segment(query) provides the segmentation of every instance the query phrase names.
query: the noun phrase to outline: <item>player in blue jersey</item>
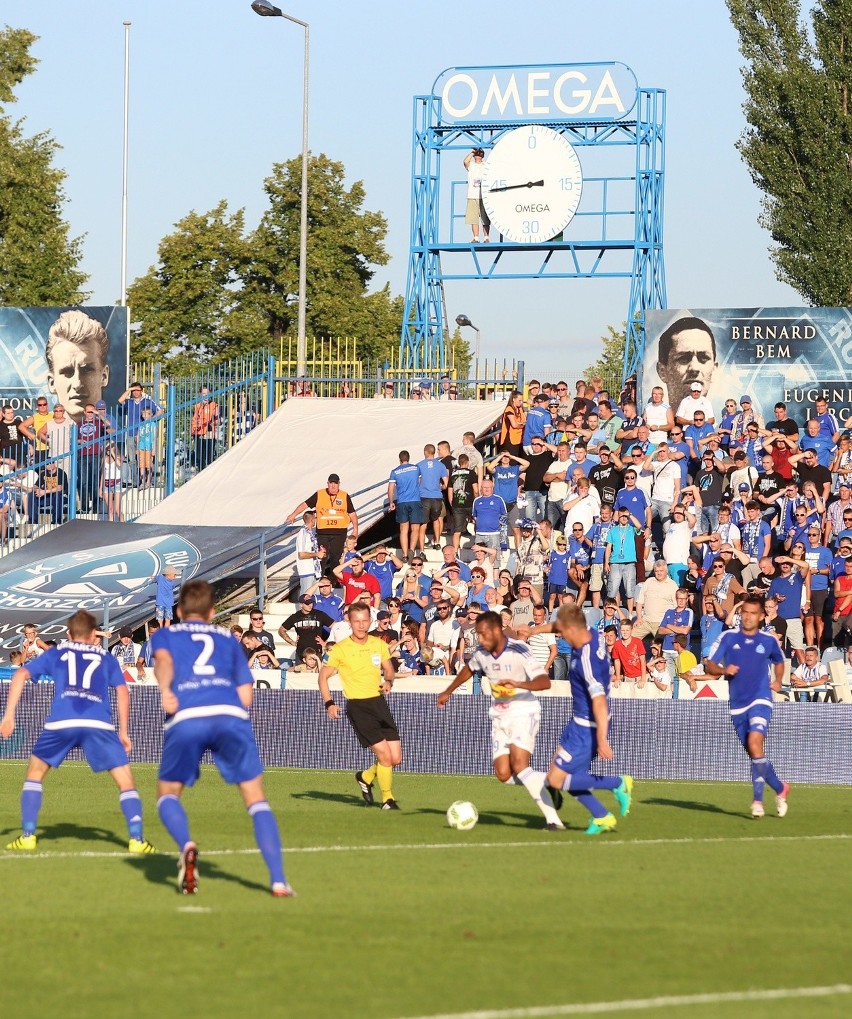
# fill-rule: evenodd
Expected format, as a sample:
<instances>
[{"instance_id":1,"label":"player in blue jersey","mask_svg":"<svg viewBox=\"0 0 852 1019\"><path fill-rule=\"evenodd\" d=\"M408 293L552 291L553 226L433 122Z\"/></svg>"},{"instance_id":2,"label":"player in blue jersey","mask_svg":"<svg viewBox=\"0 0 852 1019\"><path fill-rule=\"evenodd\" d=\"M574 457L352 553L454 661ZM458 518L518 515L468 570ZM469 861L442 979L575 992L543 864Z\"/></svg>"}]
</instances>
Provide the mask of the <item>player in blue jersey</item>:
<instances>
[{"instance_id":1,"label":"player in blue jersey","mask_svg":"<svg viewBox=\"0 0 852 1019\"><path fill-rule=\"evenodd\" d=\"M154 668L167 718L164 725L163 753L158 781L158 810L162 823L179 847L178 888L184 894L195 894L198 886L198 848L190 835L188 819L180 798L185 787L193 785L200 776L200 760L208 748L225 782L238 785L246 807L253 822L256 842L270 873L272 894L280 898L294 894L285 878L279 829L264 792L262 776L263 769L248 713L252 698L252 679L241 645L230 632L211 623L215 612L214 590L207 582L195 580L181 588L179 603L180 624L158 630L152 639L154 650Z\"/></svg>"},{"instance_id":2,"label":"player in blue jersey","mask_svg":"<svg viewBox=\"0 0 852 1019\"><path fill-rule=\"evenodd\" d=\"M568 791L592 815L584 834L597 835L616 828L617 818L593 795L597 790L613 791L622 817L629 813L632 801L633 779L630 775L604 777L591 774L589 769L596 754L603 760L613 760L613 751L608 740L610 669L609 658L603 635L589 629L582 608L576 604L564 604L559 609L554 621L539 627L519 628L520 633L555 632L572 647L572 652L568 676L573 700L573 715L563 730L547 778L547 783L552 792Z\"/></svg>"},{"instance_id":3,"label":"player in blue jersey","mask_svg":"<svg viewBox=\"0 0 852 1019\"><path fill-rule=\"evenodd\" d=\"M772 713L772 691L780 690L784 672L784 657L776 636L760 631L764 616L763 601L755 595L743 599L740 610L740 630L724 631L704 661L705 674L728 680L732 723L739 739L751 760L753 791L751 814L756 820L764 816L763 796L766 783L776 792L776 813L782 818L787 814L789 785L779 779L772 764L765 755L765 739Z\"/></svg>"},{"instance_id":4,"label":"player in blue jersey","mask_svg":"<svg viewBox=\"0 0 852 1019\"><path fill-rule=\"evenodd\" d=\"M42 801L42 782L49 769L58 767L74 747L80 747L94 772L109 771L120 792L119 803L128 825L128 852L142 854L156 851L143 837L142 806L128 760L132 744L128 735L129 695L118 660L99 647L95 616L81 609L68 622L69 639L49 649L25 666L18 668L12 678L5 712L0 725L0 735L7 740L14 732L16 710L26 682L34 676L48 676L54 681L54 699L43 729L33 748L21 797L22 834L5 848L33 852L37 845L36 829ZM114 688L119 725L118 734L113 724L109 688Z\"/></svg>"},{"instance_id":5,"label":"player in blue jersey","mask_svg":"<svg viewBox=\"0 0 852 1019\"><path fill-rule=\"evenodd\" d=\"M505 638L500 615L489 611L481 614L476 622L478 645L472 656L448 687L437 697L437 708L444 708L453 692L478 671L490 682L493 762L495 775L502 783L523 785L536 803L545 818L547 830L556 831L564 828L544 783L545 775L530 766L540 722L540 705L534 691L549 689L551 680L526 644Z\"/></svg>"}]
</instances>

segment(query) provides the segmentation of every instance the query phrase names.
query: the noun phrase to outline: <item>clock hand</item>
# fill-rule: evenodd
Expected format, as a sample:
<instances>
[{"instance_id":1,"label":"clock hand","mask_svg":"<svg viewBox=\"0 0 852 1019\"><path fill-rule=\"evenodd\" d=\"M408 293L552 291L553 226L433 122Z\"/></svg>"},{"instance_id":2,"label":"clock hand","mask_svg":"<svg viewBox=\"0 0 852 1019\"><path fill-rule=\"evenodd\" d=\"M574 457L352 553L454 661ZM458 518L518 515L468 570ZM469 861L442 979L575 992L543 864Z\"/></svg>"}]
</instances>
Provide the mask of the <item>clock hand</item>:
<instances>
[{"instance_id":1,"label":"clock hand","mask_svg":"<svg viewBox=\"0 0 852 1019\"><path fill-rule=\"evenodd\" d=\"M531 181L524 184L518 184L501 187L493 187L489 189L489 193L505 192L510 190L535 187L544 186L544 179L536 181Z\"/></svg>"}]
</instances>

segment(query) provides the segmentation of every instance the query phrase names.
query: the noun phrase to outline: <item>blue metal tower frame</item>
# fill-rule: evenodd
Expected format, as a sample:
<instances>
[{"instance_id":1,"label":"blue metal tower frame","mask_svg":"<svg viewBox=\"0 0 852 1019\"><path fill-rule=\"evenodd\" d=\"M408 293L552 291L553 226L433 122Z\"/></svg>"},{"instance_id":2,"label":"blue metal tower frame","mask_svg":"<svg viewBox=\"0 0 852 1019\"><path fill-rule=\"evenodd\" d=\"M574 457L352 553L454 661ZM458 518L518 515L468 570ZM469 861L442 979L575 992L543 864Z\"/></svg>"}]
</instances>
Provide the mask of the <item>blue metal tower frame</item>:
<instances>
[{"instance_id":1,"label":"blue metal tower frame","mask_svg":"<svg viewBox=\"0 0 852 1019\"><path fill-rule=\"evenodd\" d=\"M564 135L577 150L584 168L584 191L578 212L562 236L533 246L495 239L488 245L473 245L469 239L457 240L454 233L463 220L465 202L456 198L466 180L449 181L449 214L442 213L442 199L447 202L447 182L442 180L442 156L451 152L457 157L475 146L492 147L503 134L520 126L518 119L484 123L443 117L439 94L415 96L413 116L410 252L404 315L400 346L400 365L409 369L444 369L447 364L447 327L443 291L444 280L544 278L630 278L624 370L625 379L636 372L644 351L644 314L647 309L666 307L663 232L666 91L636 87L634 103L620 118L538 118L534 120ZM601 174L586 174L586 162L605 152L623 166L622 174L606 167Z\"/></svg>"}]
</instances>

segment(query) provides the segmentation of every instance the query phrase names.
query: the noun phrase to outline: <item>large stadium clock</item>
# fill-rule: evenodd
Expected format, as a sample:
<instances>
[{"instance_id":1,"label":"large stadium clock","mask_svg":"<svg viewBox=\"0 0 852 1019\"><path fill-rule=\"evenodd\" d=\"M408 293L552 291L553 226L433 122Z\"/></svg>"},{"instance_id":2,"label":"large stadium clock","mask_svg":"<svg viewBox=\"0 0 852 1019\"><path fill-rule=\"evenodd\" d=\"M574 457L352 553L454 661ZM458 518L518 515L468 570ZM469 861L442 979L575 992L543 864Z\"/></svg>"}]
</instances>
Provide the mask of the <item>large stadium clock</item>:
<instances>
[{"instance_id":1,"label":"large stadium clock","mask_svg":"<svg viewBox=\"0 0 852 1019\"><path fill-rule=\"evenodd\" d=\"M542 125L529 125L509 131L499 139L489 153L484 166L481 190L482 202L494 226L508 241L525 244L545 243L558 235L569 223L577 211L582 194L583 176L578 154L564 136Z\"/></svg>"}]
</instances>

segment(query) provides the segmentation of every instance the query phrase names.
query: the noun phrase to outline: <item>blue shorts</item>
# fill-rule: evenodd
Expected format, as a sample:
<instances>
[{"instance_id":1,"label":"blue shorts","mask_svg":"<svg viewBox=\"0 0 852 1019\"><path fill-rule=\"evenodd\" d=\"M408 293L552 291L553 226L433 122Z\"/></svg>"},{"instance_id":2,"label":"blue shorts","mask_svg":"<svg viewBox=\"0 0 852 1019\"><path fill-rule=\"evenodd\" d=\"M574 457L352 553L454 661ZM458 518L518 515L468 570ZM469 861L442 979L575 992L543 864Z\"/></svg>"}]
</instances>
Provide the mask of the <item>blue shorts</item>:
<instances>
[{"instance_id":1,"label":"blue shorts","mask_svg":"<svg viewBox=\"0 0 852 1019\"><path fill-rule=\"evenodd\" d=\"M596 728L579 725L572 719L564 728L560 738L554 761L555 766L569 774L585 773L589 772L592 762L597 752Z\"/></svg>"},{"instance_id":2,"label":"blue shorts","mask_svg":"<svg viewBox=\"0 0 852 1019\"><path fill-rule=\"evenodd\" d=\"M160 622L171 621L173 617L173 606L164 606L157 604L155 608L156 619Z\"/></svg>"},{"instance_id":3,"label":"blue shorts","mask_svg":"<svg viewBox=\"0 0 852 1019\"><path fill-rule=\"evenodd\" d=\"M158 779L168 782L178 782L190 787L199 779L201 758L206 750L211 750L215 765L227 783L236 784L256 778L262 773L263 767L250 721L227 715L216 716L180 721L164 732L163 754Z\"/></svg>"},{"instance_id":4,"label":"blue shorts","mask_svg":"<svg viewBox=\"0 0 852 1019\"><path fill-rule=\"evenodd\" d=\"M119 739L115 730L76 726L68 728L43 730L32 750L32 755L41 759L53 768L57 768L75 747L81 748L92 771L97 773L123 766L129 763L127 754Z\"/></svg>"},{"instance_id":5,"label":"blue shorts","mask_svg":"<svg viewBox=\"0 0 852 1019\"><path fill-rule=\"evenodd\" d=\"M408 523L421 524L425 522L425 513L421 501L416 502L398 502L395 509L396 519L396 523Z\"/></svg>"},{"instance_id":6,"label":"blue shorts","mask_svg":"<svg viewBox=\"0 0 852 1019\"><path fill-rule=\"evenodd\" d=\"M752 705L742 712L736 715L732 715L732 723L738 738L743 746L747 746L748 732L758 732L766 735L770 722L773 708L767 704L758 703Z\"/></svg>"}]
</instances>

